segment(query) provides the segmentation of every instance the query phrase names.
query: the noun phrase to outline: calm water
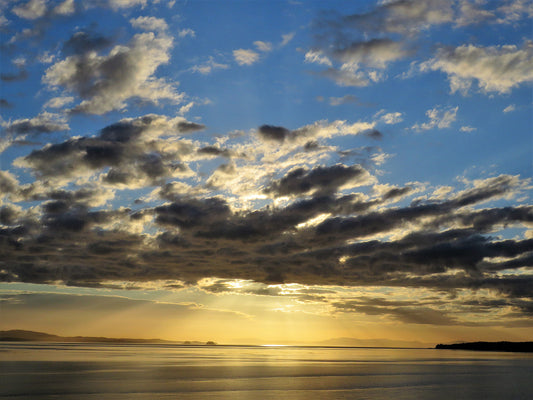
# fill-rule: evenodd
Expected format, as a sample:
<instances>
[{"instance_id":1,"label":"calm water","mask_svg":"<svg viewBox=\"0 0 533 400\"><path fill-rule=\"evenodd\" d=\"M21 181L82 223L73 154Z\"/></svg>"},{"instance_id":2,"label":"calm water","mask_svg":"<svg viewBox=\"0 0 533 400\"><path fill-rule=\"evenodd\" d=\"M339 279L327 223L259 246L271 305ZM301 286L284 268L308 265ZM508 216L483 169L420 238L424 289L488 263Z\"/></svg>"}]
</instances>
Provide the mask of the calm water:
<instances>
[{"instance_id":1,"label":"calm water","mask_svg":"<svg viewBox=\"0 0 533 400\"><path fill-rule=\"evenodd\" d=\"M0 399L64 400L97 399L130 400L179 399L209 400L278 399L294 400L343 399L498 399L531 399L533 391L533 355L423 349L357 349L274 347L189 347L165 345L58 344L28 343L0 343Z\"/></svg>"}]
</instances>

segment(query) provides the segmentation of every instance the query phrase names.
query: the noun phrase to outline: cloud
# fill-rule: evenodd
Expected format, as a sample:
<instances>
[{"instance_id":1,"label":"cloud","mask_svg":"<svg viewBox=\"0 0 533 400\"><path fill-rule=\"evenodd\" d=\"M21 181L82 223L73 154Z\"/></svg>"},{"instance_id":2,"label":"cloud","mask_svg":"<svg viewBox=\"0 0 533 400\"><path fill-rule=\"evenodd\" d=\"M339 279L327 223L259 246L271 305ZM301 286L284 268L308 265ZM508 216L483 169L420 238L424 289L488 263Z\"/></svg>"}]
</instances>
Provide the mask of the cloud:
<instances>
[{"instance_id":1,"label":"cloud","mask_svg":"<svg viewBox=\"0 0 533 400\"><path fill-rule=\"evenodd\" d=\"M67 55L81 55L93 51L99 51L107 48L112 45L112 40L97 33L80 31L73 34L63 45L62 52Z\"/></svg>"},{"instance_id":2,"label":"cloud","mask_svg":"<svg viewBox=\"0 0 533 400\"><path fill-rule=\"evenodd\" d=\"M70 111L74 113L103 114L113 110L123 109L130 98L138 98L158 104L158 100L168 100L174 103L182 102L183 94L177 92L174 84L168 82L164 79L154 77L154 73L159 66L168 62L170 50L173 42L171 38L163 34L156 35L150 32L135 35L129 45L114 46L107 55L98 55L92 52L84 54L71 55L47 68L42 81L52 88L58 87L77 94L83 101ZM77 41L76 49L87 43L94 46L95 40L82 39Z\"/></svg>"},{"instance_id":3,"label":"cloud","mask_svg":"<svg viewBox=\"0 0 533 400\"><path fill-rule=\"evenodd\" d=\"M330 105L335 106L341 105L343 104L354 103L358 102L358 100L355 96L351 95L346 95L342 97L330 97L329 100Z\"/></svg>"},{"instance_id":4,"label":"cloud","mask_svg":"<svg viewBox=\"0 0 533 400\"><path fill-rule=\"evenodd\" d=\"M533 81L533 43L528 41L520 48L514 45L483 47L477 47L473 45L463 45L456 48L440 48L434 58L419 65L422 71L434 70L446 73L450 81L450 88L452 93L459 92L466 95L471 87L473 82L477 81L478 87L484 92L508 93L513 89L525 83Z\"/></svg>"},{"instance_id":5,"label":"cloud","mask_svg":"<svg viewBox=\"0 0 533 400\"><path fill-rule=\"evenodd\" d=\"M163 32L167 30L168 26L165 20L160 18L143 16L138 17L130 19L130 22L133 27L147 31Z\"/></svg>"},{"instance_id":6,"label":"cloud","mask_svg":"<svg viewBox=\"0 0 533 400\"><path fill-rule=\"evenodd\" d=\"M302 168L298 168L291 171L283 178L274 182L263 191L267 194L273 194L277 196L288 196L295 195L299 196L306 194L318 193L323 195L335 193L340 188L350 183L353 185L359 185L363 184L369 180L369 176L368 172L358 165L347 167L341 164L337 164L330 167L319 166L309 170Z\"/></svg>"},{"instance_id":7,"label":"cloud","mask_svg":"<svg viewBox=\"0 0 533 400\"><path fill-rule=\"evenodd\" d=\"M508 106L503 110L504 113L508 113L516 110L516 106L513 104L512 104Z\"/></svg>"},{"instance_id":8,"label":"cloud","mask_svg":"<svg viewBox=\"0 0 533 400\"><path fill-rule=\"evenodd\" d=\"M402 43L396 42L389 39L372 39L368 41L350 43L349 45L337 49L333 52L333 56L344 64L355 65L361 64L375 68L385 68L388 63L405 57L407 53Z\"/></svg>"},{"instance_id":9,"label":"cloud","mask_svg":"<svg viewBox=\"0 0 533 400\"><path fill-rule=\"evenodd\" d=\"M0 75L0 79L4 82L15 82L24 80L28 78L28 74L27 72L24 68L20 68L17 73L1 73Z\"/></svg>"},{"instance_id":10,"label":"cloud","mask_svg":"<svg viewBox=\"0 0 533 400\"><path fill-rule=\"evenodd\" d=\"M27 156L14 161L19 167L30 168L37 176L52 180L67 181L73 178L91 174L109 168L102 176L103 182L112 185L136 187L155 184L166 178L191 173L186 165L179 162L181 157L193 152L193 147L189 141L163 138L166 136L171 136L181 133L189 133L203 128L203 125L188 122L180 117L172 119L152 114L132 119L124 119L119 122L103 128L97 136L72 138L62 143L48 145L39 150L34 150Z\"/></svg>"},{"instance_id":11,"label":"cloud","mask_svg":"<svg viewBox=\"0 0 533 400\"><path fill-rule=\"evenodd\" d=\"M109 5L114 9L128 8L140 5L144 7L147 3L147 0L107 0L109 1Z\"/></svg>"},{"instance_id":12,"label":"cloud","mask_svg":"<svg viewBox=\"0 0 533 400\"><path fill-rule=\"evenodd\" d=\"M0 98L0 108L12 108L13 106L14 105L7 100L3 98Z\"/></svg>"},{"instance_id":13,"label":"cloud","mask_svg":"<svg viewBox=\"0 0 533 400\"><path fill-rule=\"evenodd\" d=\"M461 132L472 132L476 130L477 128L469 126L462 126L460 129Z\"/></svg>"},{"instance_id":14,"label":"cloud","mask_svg":"<svg viewBox=\"0 0 533 400\"><path fill-rule=\"evenodd\" d=\"M236 62L240 65L252 65L258 61L259 59L259 54L252 50L243 49L233 50L233 55Z\"/></svg>"},{"instance_id":15,"label":"cloud","mask_svg":"<svg viewBox=\"0 0 533 400\"><path fill-rule=\"evenodd\" d=\"M57 15L69 15L74 13L75 11L75 5L74 0L64 0L63 2L59 4L53 9L53 13Z\"/></svg>"},{"instance_id":16,"label":"cloud","mask_svg":"<svg viewBox=\"0 0 533 400\"><path fill-rule=\"evenodd\" d=\"M178 36L179 38L183 38L189 36L194 38L196 35L195 31L189 28L184 28L186 29L183 29L178 32Z\"/></svg>"},{"instance_id":17,"label":"cloud","mask_svg":"<svg viewBox=\"0 0 533 400\"><path fill-rule=\"evenodd\" d=\"M325 65L330 67L333 65L330 59L321 52L323 51L317 50L309 50L305 55L305 62L309 63L313 63Z\"/></svg>"},{"instance_id":18,"label":"cloud","mask_svg":"<svg viewBox=\"0 0 533 400\"><path fill-rule=\"evenodd\" d=\"M282 47L287 45L290 41L291 42L295 35L295 33L289 33L287 34L283 34L282 36L282 40L281 45Z\"/></svg>"},{"instance_id":19,"label":"cloud","mask_svg":"<svg viewBox=\"0 0 533 400\"><path fill-rule=\"evenodd\" d=\"M453 21L454 15L452 5L448 0L413 0L409 1L401 0L392 0L394 1L383 2L375 8L367 13L349 15L342 18L342 22L357 29L382 32L386 32L406 34L416 34L421 30L437 25Z\"/></svg>"},{"instance_id":20,"label":"cloud","mask_svg":"<svg viewBox=\"0 0 533 400\"><path fill-rule=\"evenodd\" d=\"M64 97L56 97L52 98L45 103L43 107L44 108L61 108L68 104L72 103L74 101L74 97L68 96Z\"/></svg>"},{"instance_id":21,"label":"cloud","mask_svg":"<svg viewBox=\"0 0 533 400\"><path fill-rule=\"evenodd\" d=\"M346 124L346 121L336 121L329 123L326 121L318 121L313 124L307 125L294 130L290 130L284 127L269 125L263 125L258 128L257 133L261 139L268 143L272 143L298 145L306 145L310 139L324 138L325 139L336 136L353 135L357 135L374 128L375 122L358 122L351 124Z\"/></svg>"},{"instance_id":22,"label":"cloud","mask_svg":"<svg viewBox=\"0 0 533 400\"><path fill-rule=\"evenodd\" d=\"M449 107L445 109L438 107L434 108L426 111L429 121L421 124L417 124L413 125L411 129L419 132L436 128L440 129L449 128L452 123L456 120L456 115L459 107Z\"/></svg>"},{"instance_id":23,"label":"cloud","mask_svg":"<svg viewBox=\"0 0 533 400\"><path fill-rule=\"evenodd\" d=\"M477 24L482 22L486 20L493 19L495 16L494 12L480 8L481 3L477 4L472 2L468 0L463 0L460 2L459 17L456 21L456 26L465 26L473 24Z\"/></svg>"},{"instance_id":24,"label":"cloud","mask_svg":"<svg viewBox=\"0 0 533 400\"><path fill-rule=\"evenodd\" d=\"M228 69L229 65L221 63L215 62L213 57L211 56L210 56L207 62L206 62L202 64L191 67L191 71L206 75L210 74L213 70L218 69Z\"/></svg>"},{"instance_id":25,"label":"cloud","mask_svg":"<svg viewBox=\"0 0 533 400\"><path fill-rule=\"evenodd\" d=\"M26 118L8 122L2 124L4 131L10 134L19 135L24 135L28 134L37 135L43 133L50 133L69 130L69 126L66 122L65 118L55 114L45 112L31 119Z\"/></svg>"},{"instance_id":26,"label":"cloud","mask_svg":"<svg viewBox=\"0 0 533 400\"><path fill-rule=\"evenodd\" d=\"M257 48L259 50L263 52L268 52L272 51L272 43L268 42L260 41L255 41L254 44Z\"/></svg>"},{"instance_id":27,"label":"cloud","mask_svg":"<svg viewBox=\"0 0 533 400\"><path fill-rule=\"evenodd\" d=\"M33 20L42 17L47 12L46 0L31 0L26 2L21 5L17 6L12 9L12 12L21 18Z\"/></svg>"},{"instance_id":28,"label":"cloud","mask_svg":"<svg viewBox=\"0 0 533 400\"><path fill-rule=\"evenodd\" d=\"M386 124L390 125L399 123L403 121L403 114L400 112L394 112L382 114L382 112L379 112L376 116L380 115L380 121Z\"/></svg>"}]
</instances>

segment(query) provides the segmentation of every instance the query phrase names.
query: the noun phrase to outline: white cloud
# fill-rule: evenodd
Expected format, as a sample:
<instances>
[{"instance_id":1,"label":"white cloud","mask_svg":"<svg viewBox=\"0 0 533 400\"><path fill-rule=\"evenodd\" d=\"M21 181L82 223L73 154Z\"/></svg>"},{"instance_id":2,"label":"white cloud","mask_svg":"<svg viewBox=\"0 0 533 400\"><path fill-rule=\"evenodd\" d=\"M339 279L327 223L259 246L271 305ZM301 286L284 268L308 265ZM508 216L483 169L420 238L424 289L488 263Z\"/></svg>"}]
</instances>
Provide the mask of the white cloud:
<instances>
[{"instance_id":1,"label":"white cloud","mask_svg":"<svg viewBox=\"0 0 533 400\"><path fill-rule=\"evenodd\" d=\"M368 41L352 43L348 46L334 52L334 56L342 62L346 64L360 65L362 64L370 67L384 69L388 63L398 60L406 56L407 52L403 47L402 43L393 41L388 39L373 39Z\"/></svg>"},{"instance_id":2,"label":"white cloud","mask_svg":"<svg viewBox=\"0 0 533 400\"><path fill-rule=\"evenodd\" d=\"M227 69L230 67L226 64L218 63L214 61L214 59L211 55L206 63L194 66L191 69L192 72L196 72L201 74L206 75L210 74L213 70L218 69Z\"/></svg>"},{"instance_id":3,"label":"white cloud","mask_svg":"<svg viewBox=\"0 0 533 400\"><path fill-rule=\"evenodd\" d=\"M447 128L456 120L456 114L458 110L458 107L450 107L443 109L439 107L434 108L426 111L426 114L430 121L420 124L416 124L412 126L412 129L419 132L436 128L440 129Z\"/></svg>"},{"instance_id":4,"label":"white cloud","mask_svg":"<svg viewBox=\"0 0 533 400\"><path fill-rule=\"evenodd\" d=\"M183 29L178 32L178 36L179 38L183 38L189 36L194 38L196 35L195 31L189 28L185 28L187 29Z\"/></svg>"},{"instance_id":5,"label":"white cloud","mask_svg":"<svg viewBox=\"0 0 533 400\"><path fill-rule=\"evenodd\" d=\"M394 112L390 113L386 113L380 117L380 121L384 122L386 124L395 124L399 123L403 121L403 114L400 112Z\"/></svg>"},{"instance_id":6,"label":"white cloud","mask_svg":"<svg viewBox=\"0 0 533 400\"><path fill-rule=\"evenodd\" d=\"M17 6L12 9L12 12L21 18L33 20L41 17L47 12L46 0L31 0L21 5Z\"/></svg>"},{"instance_id":7,"label":"white cloud","mask_svg":"<svg viewBox=\"0 0 533 400\"><path fill-rule=\"evenodd\" d=\"M68 96L64 97L56 97L52 98L48 101L47 101L43 107L46 108L60 108L64 106L73 102L74 101L74 97Z\"/></svg>"},{"instance_id":8,"label":"white cloud","mask_svg":"<svg viewBox=\"0 0 533 400\"><path fill-rule=\"evenodd\" d=\"M144 7L147 3L147 1L145 0L109 0L109 4L112 8L116 9L133 7L134 6L140 5Z\"/></svg>"},{"instance_id":9,"label":"white cloud","mask_svg":"<svg viewBox=\"0 0 533 400\"><path fill-rule=\"evenodd\" d=\"M512 104L508 106L503 110L504 113L508 113L516 110L516 106L513 104Z\"/></svg>"},{"instance_id":10,"label":"white cloud","mask_svg":"<svg viewBox=\"0 0 533 400\"><path fill-rule=\"evenodd\" d=\"M466 94L475 80L482 91L487 92L509 93L514 88L524 83L533 81L533 42L527 41L521 49L511 45L484 47L477 47L473 45L465 45L452 49L440 49L434 58L420 65L421 71L434 70L439 70L447 74L450 80L451 93L459 92Z\"/></svg>"},{"instance_id":11,"label":"white cloud","mask_svg":"<svg viewBox=\"0 0 533 400\"><path fill-rule=\"evenodd\" d=\"M272 44L269 42L259 41L255 41L254 44L257 48L259 50L265 52L270 52L272 49Z\"/></svg>"},{"instance_id":12,"label":"white cloud","mask_svg":"<svg viewBox=\"0 0 533 400\"><path fill-rule=\"evenodd\" d=\"M309 50L305 55L305 62L310 63L322 64L323 65L332 66L332 63L330 59L321 52L323 51L317 50Z\"/></svg>"},{"instance_id":13,"label":"white cloud","mask_svg":"<svg viewBox=\"0 0 533 400\"><path fill-rule=\"evenodd\" d=\"M47 51L44 52L38 56L38 61L44 64L48 64L53 62L55 57L55 55L51 54Z\"/></svg>"},{"instance_id":14,"label":"white cloud","mask_svg":"<svg viewBox=\"0 0 533 400\"><path fill-rule=\"evenodd\" d=\"M281 45L282 47L288 44L294 38L295 34L296 33L290 33L286 34L283 34L282 36L282 40Z\"/></svg>"},{"instance_id":15,"label":"white cloud","mask_svg":"<svg viewBox=\"0 0 533 400\"><path fill-rule=\"evenodd\" d=\"M57 5L54 9L54 14L61 15L69 15L74 13L75 9L75 7L74 0L65 0L65 1Z\"/></svg>"},{"instance_id":16,"label":"white cloud","mask_svg":"<svg viewBox=\"0 0 533 400\"><path fill-rule=\"evenodd\" d=\"M459 11L459 16L456 21L456 26L464 26L481 22L494 17L494 13L490 11L479 8L483 3L478 2L474 3L468 0L461 0Z\"/></svg>"},{"instance_id":17,"label":"white cloud","mask_svg":"<svg viewBox=\"0 0 533 400\"><path fill-rule=\"evenodd\" d=\"M469 126L462 126L460 129L460 131L465 132L471 132L477 130L477 128Z\"/></svg>"},{"instance_id":18,"label":"white cloud","mask_svg":"<svg viewBox=\"0 0 533 400\"><path fill-rule=\"evenodd\" d=\"M190 111L192 108L196 103L194 102L190 102L185 105L181 107L180 108L178 113L180 114L178 115L183 115Z\"/></svg>"},{"instance_id":19,"label":"white cloud","mask_svg":"<svg viewBox=\"0 0 533 400\"><path fill-rule=\"evenodd\" d=\"M236 62L240 65L251 65L258 61L259 59L259 54L252 50L242 49L238 49L233 51L233 55L234 57Z\"/></svg>"},{"instance_id":20,"label":"white cloud","mask_svg":"<svg viewBox=\"0 0 533 400\"><path fill-rule=\"evenodd\" d=\"M149 31L163 32L163 31L167 30L168 26L165 20L160 18L152 17L141 16L135 19L130 19L130 22L133 27L144 30Z\"/></svg>"}]
</instances>

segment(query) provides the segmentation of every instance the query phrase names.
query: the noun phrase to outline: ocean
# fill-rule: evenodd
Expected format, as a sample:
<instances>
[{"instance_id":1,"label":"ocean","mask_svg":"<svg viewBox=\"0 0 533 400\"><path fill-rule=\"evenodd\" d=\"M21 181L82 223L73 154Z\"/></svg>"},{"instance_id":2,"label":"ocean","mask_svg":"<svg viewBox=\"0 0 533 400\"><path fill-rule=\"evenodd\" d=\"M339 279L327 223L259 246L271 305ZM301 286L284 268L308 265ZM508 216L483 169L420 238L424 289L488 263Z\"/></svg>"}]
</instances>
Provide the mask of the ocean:
<instances>
[{"instance_id":1,"label":"ocean","mask_svg":"<svg viewBox=\"0 0 533 400\"><path fill-rule=\"evenodd\" d=\"M20 343L0 343L0 398L23 400L145 400L170 399L197 400L246 399L263 400L394 399L439 399L528 400L533 398L533 354L424 349L351 348L232 346L189 346L150 344L111 344L18 342Z\"/></svg>"}]
</instances>

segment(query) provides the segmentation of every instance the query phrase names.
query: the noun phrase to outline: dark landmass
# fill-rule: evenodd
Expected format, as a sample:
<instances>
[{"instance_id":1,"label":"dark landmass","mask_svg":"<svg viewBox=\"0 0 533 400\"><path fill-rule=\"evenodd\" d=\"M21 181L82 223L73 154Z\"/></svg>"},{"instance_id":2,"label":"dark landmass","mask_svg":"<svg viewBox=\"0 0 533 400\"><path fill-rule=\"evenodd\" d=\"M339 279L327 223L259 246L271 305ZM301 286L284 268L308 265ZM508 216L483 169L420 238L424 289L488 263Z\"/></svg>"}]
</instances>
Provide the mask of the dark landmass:
<instances>
[{"instance_id":1,"label":"dark landmass","mask_svg":"<svg viewBox=\"0 0 533 400\"><path fill-rule=\"evenodd\" d=\"M186 341L182 342L178 341L171 341L159 339L144 339L122 338L96 337L90 337L80 336L68 337L32 331L22 330L9 330L5 331L0 331L0 342L10 341L23 342L27 341L50 342L71 342L94 343L125 343L123 344L135 343L148 344L146 343L161 344L198 345L216 345L216 343L212 341L205 342L193 341Z\"/></svg>"},{"instance_id":2,"label":"dark landmass","mask_svg":"<svg viewBox=\"0 0 533 400\"><path fill-rule=\"evenodd\" d=\"M500 342L471 342L467 343L447 344L438 344L435 349L445 349L464 350L487 351L517 352L533 352L533 342L511 342L504 341Z\"/></svg>"}]
</instances>

